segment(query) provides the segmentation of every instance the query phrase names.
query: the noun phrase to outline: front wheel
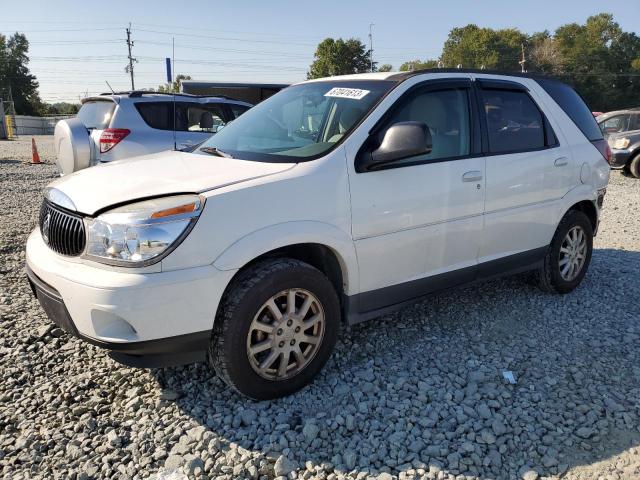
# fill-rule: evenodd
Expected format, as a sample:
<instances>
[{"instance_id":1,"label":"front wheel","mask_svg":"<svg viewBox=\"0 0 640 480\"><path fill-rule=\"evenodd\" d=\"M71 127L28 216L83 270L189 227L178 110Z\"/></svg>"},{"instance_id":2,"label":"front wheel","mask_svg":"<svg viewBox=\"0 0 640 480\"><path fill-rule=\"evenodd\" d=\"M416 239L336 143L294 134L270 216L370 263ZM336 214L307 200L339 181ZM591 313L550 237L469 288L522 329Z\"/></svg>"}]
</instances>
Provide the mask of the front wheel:
<instances>
[{"instance_id":1,"label":"front wheel","mask_svg":"<svg viewBox=\"0 0 640 480\"><path fill-rule=\"evenodd\" d=\"M557 228L542 265L537 273L540 288L548 292L565 294L572 291L580 284L586 273L591 259L593 244L593 229L589 219L582 211L570 210L563 218Z\"/></svg>"},{"instance_id":2,"label":"front wheel","mask_svg":"<svg viewBox=\"0 0 640 480\"><path fill-rule=\"evenodd\" d=\"M332 284L324 274L310 265L294 259L270 259L258 263L239 274L226 294L216 319L210 349L210 362L220 377L230 386L243 395L258 400L270 399L290 394L304 387L317 375L328 359L336 342L340 321L340 311L338 298Z\"/></svg>"}]
</instances>

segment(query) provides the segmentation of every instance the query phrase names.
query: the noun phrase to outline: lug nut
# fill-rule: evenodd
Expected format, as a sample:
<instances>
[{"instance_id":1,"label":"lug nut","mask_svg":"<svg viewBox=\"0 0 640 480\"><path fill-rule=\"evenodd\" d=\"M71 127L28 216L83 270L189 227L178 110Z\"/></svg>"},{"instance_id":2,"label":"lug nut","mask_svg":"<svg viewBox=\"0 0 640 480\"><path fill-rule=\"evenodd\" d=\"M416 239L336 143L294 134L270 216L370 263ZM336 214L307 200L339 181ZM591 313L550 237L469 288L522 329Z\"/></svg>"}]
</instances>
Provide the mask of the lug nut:
<instances>
[{"instance_id":1,"label":"lug nut","mask_svg":"<svg viewBox=\"0 0 640 480\"><path fill-rule=\"evenodd\" d=\"M293 321L292 320L288 320L287 325L287 326L291 326L293 323Z\"/></svg>"},{"instance_id":2,"label":"lug nut","mask_svg":"<svg viewBox=\"0 0 640 480\"><path fill-rule=\"evenodd\" d=\"M283 341L282 340L279 344L280 349L281 348L284 347L285 342Z\"/></svg>"},{"instance_id":3,"label":"lug nut","mask_svg":"<svg viewBox=\"0 0 640 480\"><path fill-rule=\"evenodd\" d=\"M278 329L277 331L277 335L281 335L283 334L283 330L282 329Z\"/></svg>"},{"instance_id":4,"label":"lug nut","mask_svg":"<svg viewBox=\"0 0 640 480\"><path fill-rule=\"evenodd\" d=\"M295 345L296 341L295 343L295 339L293 339L290 341L290 344L291 346Z\"/></svg>"},{"instance_id":5,"label":"lug nut","mask_svg":"<svg viewBox=\"0 0 640 480\"><path fill-rule=\"evenodd\" d=\"M300 327L296 327L295 329L295 333L298 333L300 331Z\"/></svg>"}]
</instances>

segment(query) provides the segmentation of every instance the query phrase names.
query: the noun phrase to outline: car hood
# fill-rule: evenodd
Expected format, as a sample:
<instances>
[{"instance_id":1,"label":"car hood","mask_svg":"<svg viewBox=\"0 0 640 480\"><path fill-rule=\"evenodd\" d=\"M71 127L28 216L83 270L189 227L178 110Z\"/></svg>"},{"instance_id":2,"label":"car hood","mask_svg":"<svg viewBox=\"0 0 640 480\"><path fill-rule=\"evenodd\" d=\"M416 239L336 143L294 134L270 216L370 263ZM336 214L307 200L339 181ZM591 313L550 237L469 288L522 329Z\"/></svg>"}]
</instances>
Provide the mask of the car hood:
<instances>
[{"instance_id":1,"label":"car hood","mask_svg":"<svg viewBox=\"0 0 640 480\"><path fill-rule=\"evenodd\" d=\"M74 204L78 212L91 215L109 206L144 198L181 193L198 193L285 171L294 167L296 163L272 163L249 161L183 152L167 151L103 164L82 170L61 178L49 185L65 194Z\"/></svg>"}]
</instances>

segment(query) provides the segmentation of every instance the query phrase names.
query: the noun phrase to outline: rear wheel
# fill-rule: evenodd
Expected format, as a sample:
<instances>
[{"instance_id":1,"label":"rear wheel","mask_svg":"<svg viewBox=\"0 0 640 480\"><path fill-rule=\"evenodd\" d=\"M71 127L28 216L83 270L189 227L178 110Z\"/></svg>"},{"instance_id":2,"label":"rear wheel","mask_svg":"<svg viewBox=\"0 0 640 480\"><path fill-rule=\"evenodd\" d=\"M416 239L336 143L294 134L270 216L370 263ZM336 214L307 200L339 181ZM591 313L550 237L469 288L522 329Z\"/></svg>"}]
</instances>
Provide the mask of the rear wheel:
<instances>
[{"instance_id":1,"label":"rear wheel","mask_svg":"<svg viewBox=\"0 0 640 480\"><path fill-rule=\"evenodd\" d=\"M243 395L258 400L269 399L291 394L308 384L317 375L328 359L336 342L340 320L340 309L337 295L331 283L322 272L303 262L291 259L271 259L259 263L240 273L226 295L215 323L210 349L210 360L218 375L230 386Z\"/></svg>"},{"instance_id":2,"label":"rear wheel","mask_svg":"<svg viewBox=\"0 0 640 480\"><path fill-rule=\"evenodd\" d=\"M586 274L592 254L593 236L593 230L589 219L582 211L570 210L562 219L555 233L546 255L542 266L537 273L539 284L544 291L564 294L573 291L580 283Z\"/></svg>"},{"instance_id":3,"label":"rear wheel","mask_svg":"<svg viewBox=\"0 0 640 480\"><path fill-rule=\"evenodd\" d=\"M640 154L638 154L631 160L628 166L628 170L630 174L634 176L636 178L640 178Z\"/></svg>"}]
</instances>

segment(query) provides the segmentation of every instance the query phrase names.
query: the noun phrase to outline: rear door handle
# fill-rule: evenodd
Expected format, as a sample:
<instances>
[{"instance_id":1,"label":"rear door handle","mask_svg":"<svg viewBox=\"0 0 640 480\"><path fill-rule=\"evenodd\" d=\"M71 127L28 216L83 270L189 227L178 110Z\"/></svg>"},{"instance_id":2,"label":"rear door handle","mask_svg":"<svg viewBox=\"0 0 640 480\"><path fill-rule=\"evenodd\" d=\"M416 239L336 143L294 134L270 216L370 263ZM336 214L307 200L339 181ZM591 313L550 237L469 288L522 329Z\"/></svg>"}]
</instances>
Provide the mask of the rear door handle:
<instances>
[{"instance_id":1,"label":"rear door handle","mask_svg":"<svg viewBox=\"0 0 640 480\"><path fill-rule=\"evenodd\" d=\"M555 160L554 164L556 167L560 167L565 166L568 164L568 160L567 157L560 157Z\"/></svg>"},{"instance_id":2,"label":"rear door handle","mask_svg":"<svg viewBox=\"0 0 640 480\"><path fill-rule=\"evenodd\" d=\"M481 180L482 180L482 172L480 171L470 171L463 174L462 179L463 182L475 182Z\"/></svg>"}]
</instances>

